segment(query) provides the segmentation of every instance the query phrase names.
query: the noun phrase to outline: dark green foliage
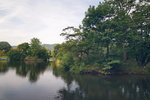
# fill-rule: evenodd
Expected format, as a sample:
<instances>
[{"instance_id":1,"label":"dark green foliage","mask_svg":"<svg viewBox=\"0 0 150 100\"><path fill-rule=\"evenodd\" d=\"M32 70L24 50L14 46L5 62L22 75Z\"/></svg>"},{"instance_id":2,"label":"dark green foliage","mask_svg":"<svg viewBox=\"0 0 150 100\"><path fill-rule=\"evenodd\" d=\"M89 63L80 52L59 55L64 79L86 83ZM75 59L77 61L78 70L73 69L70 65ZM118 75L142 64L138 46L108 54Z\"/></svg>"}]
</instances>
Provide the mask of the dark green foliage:
<instances>
[{"instance_id":1,"label":"dark green foliage","mask_svg":"<svg viewBox=\"0 0 150 100\"><path fill-rule=\"evenodd\" d=\"M69 27L65 28L60 36L64 36L67 41L64 43L57 45L54 49L54 56L58 59L62 60L62 63L65 63L65 66L69 66L69 70L74 68L74 66L85 67L93 67L105 70L114 71L120 71L120 67L122 62L127 63L125 62L131 59L132 59L136 60L139 65L142 66L146 66L150 61L150 25L150 6L149 4L150 2L145 0L141 1L133 0L108 0L101 3L96 7L94 6L90 6L87 12L86 11L85 17L82 22L83 23L79 28ZM74 63L70 63L69 59L65 55L69 53L71 53L72 57Z\"/></svg>"},{"instance_id":2,"label":"dark green foliage","mask_svg":"<svg viewBox=\"0 0 150 100\"><path fill-rule=\"evenodd\" d=\"M31 47L34 48L39 48L37 47L41 46L41 44L40 40L36 38L32 38L31 41Z\"/></svg>"},{"instance_id":3,"label":"dark green foliage","mask_svg":"<svg viewBox=\"0 0 150 100\"><path fill-rule=\"evenodd\" d=\"M17 49L11 49L8 53L8 55L11 61L21 61L22 60L22 56L20 51Z\"/></svg>"},{"instance_id":4,"label":"dark green foliage","mask_svg":"<svg viewBox=\"0 0 150 100\"><path fill-rule=\"evenodd\" d=\"M38 53L41 47L42 47L41 44L40 40L36 38L32 38L34 39L31 39L31 44L30 49L29 53L30 51L30 56L36 56Z\"/></svg>"},{"instance_id":5,"label":"dark green foliage","mask_svg":"<svg viewBox=\"0 0 150 100\"><path fill-rule=\"evenodd\" d=\"M65 71L69 71L71 68L71 67L74 63L72 54L68 52L68 53L65 54L62 59L62 65Z\"/></svg>"},{"instance_id":6,"label":"dark green foliage","mask_svg":"<svg viewBox=\"0 0 150 100\"><path fill-rule=\"evenodd\" d=\"M141 41L138 43L136 43L133 53L135 55L136 61L137 61L139 65L144 66L146 66L150 61L150 41L148 42L149 41L145 42L141 42Z\"/></svg>"},{"instance_id":7,"label":"dark green foliage","mask_svg":"<svg viewBox=\"0 0 150 100\"><path fill-rule=\"evenodd\" d=\"M30 54L29 49L30 47L28 43L23 43L17 46L18 50L21 54L21 60L23 60L26 56Z\"/></svg>"},{"instance_id":8,"label":"dark green foliage","mask_svg":"<svg viewBox=\"0 0 150 100\"><path fill-rule=\"evenodd\" d=\"M44 59L42 60L47 61L49 59L49 55L48 50L47 50L44 48L40 48L36 53L38 54L36 54L37 58Z\"/></svg>"},{"instance_id":9,"label":"dark green foliage","mask_svg":"<svg viewBox=\"0 0 150 100\"><path fill-rule=\"evenodd\" d=\"M7 42L0 42L0 50L6 52L7 52L11 49L11 45Z\"/></svg>"},{"instance_id":10,"label":"dark green foliage","mask_svg":"<svg viewBox=\"0 0 150 100\"><path fill-rule=\"evenodd\" d=\"M46 48L42 47L39 39L35 38L31 39L31 44L25 43L21 43L23 44L18 45L16 49L12 49L9 53L8 55L10 58L10 60L19 61L17 60L21 61L25 59L26 57L28 58L32 57L31 58L41 59L45 61L47 61L49 58L49 52Z\"/></svg>"},{"instance_id":11,"label":"dark green foliage","mask_svg":"<svg viewBox=\"0 0 150 100\"><path fill-rule=\"evenodd\" d=\"M121 71L120 65L121 66L122 65L120 61L118 60L114 60L110 61L103 65L105 67L101 68L105 71L113 72L117 71Z\"/></svg>"}]
</instances>

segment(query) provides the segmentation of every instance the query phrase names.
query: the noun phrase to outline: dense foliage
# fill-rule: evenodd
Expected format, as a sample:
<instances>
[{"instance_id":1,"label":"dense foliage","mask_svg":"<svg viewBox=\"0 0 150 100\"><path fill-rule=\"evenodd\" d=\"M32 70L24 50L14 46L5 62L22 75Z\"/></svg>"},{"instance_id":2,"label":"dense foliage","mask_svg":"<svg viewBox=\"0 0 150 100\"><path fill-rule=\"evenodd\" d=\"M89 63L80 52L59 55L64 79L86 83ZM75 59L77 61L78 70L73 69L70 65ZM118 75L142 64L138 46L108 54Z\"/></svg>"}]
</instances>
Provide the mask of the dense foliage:
<instances>
[{"instance_id":1,"label":"dense foliage","mask_svg":"<svg viewBox=\"0 0 150 100\"><path fill-rule=\"evenodd\" d=\"M25 59L30 60L43 59L41 60L47 61L49 58L49 51L45 48L42 46L41 47L41 42L38 40L40 39L34 38L32 39L31 40L31 44L25 43L23 43L17 46L17 48L13 49L11 49L8 53L8 57L9 55L10 60L17 61L21 61Z\"/></svg>"},{"instance_id":2,"label":"dense foliage","mask_svg":"<svg viewBox=\"0 0 150 100\"><path fill-rule=\"evenodd\" d=\"M11 45L7 42L0 42L0 51L7 52L11 49Z\"/></svg>"},{"instance_id":3,"label":"dense foliage","mask_svg":"<svg viewBox=\"0 0 150 100\"><path fill-rule=\"evenodd\" d=\"M150 2L147 0L108 0L106 1L101 3L96 7L91 5L85 15L85 17L82 22L82 25L79 26L79 28L72 27L68 27L64 29L62 34L61 35L65 37L66 41L67 42L55 46L54 51L54 57L55 57L61 61L63 67L68 70L80 69L84 70L86 66L86 68L94 68L99 69L105 71L120 70L119 67L123 61L124 63L128 60L132 60L130 59L136 60L139 66L146 66L150 61L150 6Z\"/></svg>"}]
</instances>

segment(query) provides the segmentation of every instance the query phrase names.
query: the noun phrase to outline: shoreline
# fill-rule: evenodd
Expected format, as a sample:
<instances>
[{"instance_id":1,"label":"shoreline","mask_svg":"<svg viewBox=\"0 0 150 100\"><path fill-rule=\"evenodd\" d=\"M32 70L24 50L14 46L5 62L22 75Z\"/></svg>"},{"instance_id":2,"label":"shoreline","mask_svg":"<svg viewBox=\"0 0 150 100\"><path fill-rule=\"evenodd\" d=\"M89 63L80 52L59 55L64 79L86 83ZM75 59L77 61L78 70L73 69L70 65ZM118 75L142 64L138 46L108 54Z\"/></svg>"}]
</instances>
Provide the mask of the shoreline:
<instances>
[{"instance_id":1,"label":"shoreline","mask_svg":"<svg viewBox=\"0 0 150 100\"><path fill-rule=\"evenodd\" d=\"M106 72L92 71L88 71L84 72L79 72L79 74L84 75L102 75L111 76L124 75L150 75L150 72L140 72L142 73L138 72L140 73L136 72L112 72L114 73Z\"/></svg>"}]
</instances>

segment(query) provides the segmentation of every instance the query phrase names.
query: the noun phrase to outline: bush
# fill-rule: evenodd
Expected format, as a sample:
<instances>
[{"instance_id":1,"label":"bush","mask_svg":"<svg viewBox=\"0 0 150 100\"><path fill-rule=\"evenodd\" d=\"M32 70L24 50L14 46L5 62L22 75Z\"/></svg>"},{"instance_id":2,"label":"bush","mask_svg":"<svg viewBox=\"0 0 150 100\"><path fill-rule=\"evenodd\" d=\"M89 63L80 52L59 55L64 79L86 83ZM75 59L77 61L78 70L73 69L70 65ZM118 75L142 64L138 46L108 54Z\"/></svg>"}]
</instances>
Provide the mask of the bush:
<instances>
[{"instance_id":1,"label":"bush","mask_svg":"<svg viewBox=\"0 0 150 100\"><path fill-rule=\"evenodd\" d=\"M0 50L3 51L7 52L11 49L11 45L7 42L0 42Z\"/></svg>"},{"instance_id":2,"label":"bush","mask_svg":"<svg viewBox=\"0 0 150 100\"><path fill-rule=\"evenodd\" d=\"M37 55L37 58L43 59L45 62L48 58L49 60L49 55L48 50L47 50L44 48L40 48L37 52L36 57Z\"/></svg>"},{"instance_id":3,"label":"bush","mask_svg":"<svg viewBox=\"0 0 150 100\"><path fill-rule=\"evenodd\" d=\"M105 65L104 63L102 70L107 71L114 72L122 70L120 68L121 64L122 65L120 61L121 60L113 60L109 62L108 61Z\"/></svg>"},{"instance_id":4,"label":"bush","mask_svg":"<svg viewBox=\"0 0 150 100\"><path fill-rule=\"evenodd\" d=\"M22 58L22 56L19 50L17 49L11 49L8 53L8 57L9 57L11 61L20 61Z\"/></svg>"},{"instance_id":5,"label":"bush","mask_svg":"<svg viewBox=\"0 0 150 100\"><path fill-rule=\"evenodd\" d=\"M68 53L64 54L64 55L62 59L62 67L63 67L65 71L69 71L71 67L72 64L73 66L74 60L73 59L73 55L71 53Z\"/></svg>"}]
</instances>

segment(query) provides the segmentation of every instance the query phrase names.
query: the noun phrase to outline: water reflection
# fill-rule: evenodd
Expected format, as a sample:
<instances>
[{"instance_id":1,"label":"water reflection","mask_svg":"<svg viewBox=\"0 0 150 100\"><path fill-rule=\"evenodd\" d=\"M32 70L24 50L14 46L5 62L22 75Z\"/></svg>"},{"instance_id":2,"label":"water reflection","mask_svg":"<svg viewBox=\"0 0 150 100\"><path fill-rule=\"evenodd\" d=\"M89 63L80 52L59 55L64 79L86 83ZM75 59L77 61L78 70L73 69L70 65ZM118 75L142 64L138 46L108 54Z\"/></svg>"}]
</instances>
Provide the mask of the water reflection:
<instances>
[{"instance_id":1,"label":"water reflection","mask_svg":"<svg viewBox=\"0 0 150 100\"><path fill-rule=\"evenodd\" d=\"M48 62L38 62L40 63L36 62L9 62L1 63L0 61L0 72L6 73L9 69L13 69L16 70L16 74L22 77L28 77L30 82L36 82L38 79L39 75L45 71L48 65Z\"/></svg>"},{"instance_id":2,"label":"water reflection","mask_svg":"<svg viewBox=\"0 0 150 100\"><path fill-rule=\"evenodd\" d=\"M61 100L142 100L149 100L150 98L150 77L148 76L113 76L109 77L101 76L79 75L72 75L68 73L58 72L58 71L60 71L55 68L53 68L53 73L56 75L61 77L66 82L67 86L66 88L63 88L58 91L58 95L55 97L58 98ZM71 88L75 87L75 85L72 85L73 80L79 86L72 90ZM59 73L59 76L58 74Z\"/></svg>"},{"instance_id":3,"label":"water reflection","mask_svg":"<svg viewBox=\"0 0 150 100\"><path fill-rule=\"evenodd\" d=\"M0 73L6 73L8 70L8 62L6 61L0 61Z\"/></svg>"},{"instance_id":4,"label":"water reflection","mask_svg":"<svg viewBox=\"0 0 150 100\"><path fill-rule=\"evenodd\" d=\"M8 63L4 62L0 64L0 99L5 100L142 100L150 100L150 76L101 76L81 75L73 74L65 72L59 68L52 66L54 65L50 65L47 63L34 63L28 62L24 63L20 62L13 62ZM16 76L13 73L15 70ZM12 81L10 77L14 79ZM22 77L22 79L19 78Z\"/></svg>"}]
</instances>

